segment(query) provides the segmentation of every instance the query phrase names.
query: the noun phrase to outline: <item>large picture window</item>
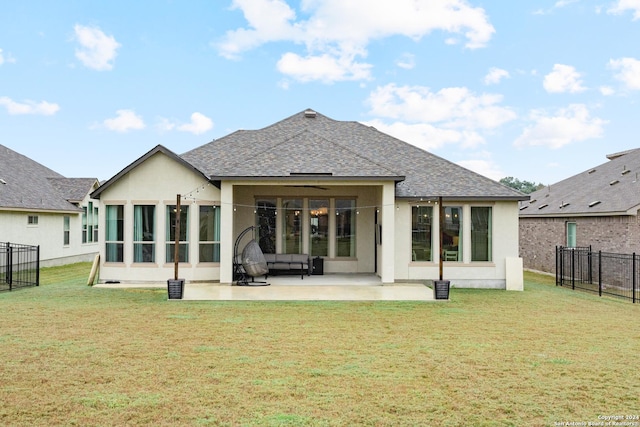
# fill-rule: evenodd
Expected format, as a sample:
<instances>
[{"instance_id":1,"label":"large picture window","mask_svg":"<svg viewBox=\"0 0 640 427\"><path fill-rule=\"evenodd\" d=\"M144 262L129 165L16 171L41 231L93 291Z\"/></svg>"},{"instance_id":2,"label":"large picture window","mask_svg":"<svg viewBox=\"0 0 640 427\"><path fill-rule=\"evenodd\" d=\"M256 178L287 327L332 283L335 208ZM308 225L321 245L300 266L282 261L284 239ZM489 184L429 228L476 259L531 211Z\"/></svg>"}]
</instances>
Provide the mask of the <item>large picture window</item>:
<instances>
[{"instance_id":1,"label":"large picture window","mask_svg":"<svg viewBox=\"0 0 640 427\"><path fill-rule=\"evenodd\" d=\"M282 249L282 253L287 254L298 254L302 253L302 199L286 199L282 201L282 237L281 241Z\"/></svg>"},{"instance_id":2,"label":"large picture window","mask_svg":"<svg viewBox=\"0 0 640 427\"><path fill-rule=\"evenodd\" d=\"M134 240L133 244L134 256L134 262L139 263L151 263L155 262L155 206L151 205L134 205Z\"/></svg>"},{"instance_id":3,"label":"large picture window","mask_svg":"<svg viewBox=\"0 0 640 427\"><path fill-rule=\"evenodd\" d=\"M166 243L166 262L171 263L175 261L175 236L176 238L175 228L177 209L176 205L168 205L166 215L167 220L166 225L166 235L168 239ZM181 206L180 213L180 226L178 256L178 262L189 262L189 254L188 233L189 227L188 218L189 206Z\"/></svg>"},{"instance_id":4,"label":"large picture window","mask_svg":"<svg viewBox=\"0 0 640 427\"><path fill-rule=\"evenodd\" d=\"M412 206L412 261L432 261L432 217L433 211L432 207L426 206Z\"/></svg>"},{"instance_id":5,"label":"large picture window","mask_svg":"<svg viewBox=\"0 0 640 427\"><path fill-rule=\"evenodd\" d=\"M216 206L200 206L199 213L199 262L220 262L220 209Z\"/></svg>"},{"instance_id":6,"label":"large picture window","mask_svg":"<svg viewBox=\"0 0 640 427\"><path fill-rule=\"evenodd\" d=\"M461 261L462 246L461 237L462 212L462 208L458 206L459 207L445 207L444 229L442 231L442 237L443 255L444 261Z\"/></svg>"},{"instance_id":7,"label":"large picture window","mask_svg":"<svg viewBox=\"0 0 640 427\"><path fill-rule=\"evenodd\" d=\"M471 207L471 261L492 261L492 207Z\"/></svg>"},{"instance_id":8,"label":"large picture window","mask_svg":"<svg viewBox=\"0 0 640 427\"><path fill-rule=\"evenodd\" d=\"M356 253L356 236L355 232L356 228L356 201L353 199L336 199L336 257L355 257Z\"/></svg>"},{"instance_id":9,"label":"large picture window","mask_svg":"<svg viewBox=\"0 0 640 427\"><path fill-rule=\"evenodd\" d=\"M106 231L105 254L105 262L123 262L124 232L124 207L121 205L106 205Z\"/></svg>"},{"instance_id":10,"label":"large picture window","mask_svg":"<svg viewBox=\"0 0 640 427\"><path fill-rule=\"evenodd\" d=\"M328 256L329 230L329 199L323 199L317 200L311 199L309 203L310 237L310 253L312 257L321 256Z\"/></svg>"}]
</instances>

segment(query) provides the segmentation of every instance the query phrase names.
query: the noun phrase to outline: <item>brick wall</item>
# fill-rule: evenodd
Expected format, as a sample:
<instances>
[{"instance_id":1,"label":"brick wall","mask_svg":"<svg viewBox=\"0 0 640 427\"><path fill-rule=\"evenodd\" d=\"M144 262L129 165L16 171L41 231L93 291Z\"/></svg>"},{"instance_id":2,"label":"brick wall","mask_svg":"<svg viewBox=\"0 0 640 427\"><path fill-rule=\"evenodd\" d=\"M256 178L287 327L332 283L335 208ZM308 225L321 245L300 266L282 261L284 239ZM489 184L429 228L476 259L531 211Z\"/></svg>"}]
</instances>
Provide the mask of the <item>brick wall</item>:
<instances>
[{"instance_id":1,"label":"brick wall","mask_svg":"<svg viewBox=\"0 0 640 427\"><path fill-rule=\"evenodd\" d=\"M635 253L640 254L640 216L628 216L590 217L558 218L519 218L519 235L520 253L525 268L543 271L551 273L555 272L555 246L566 246L566 222L576 222L576 246L591 246L594 251L598 251L618 253Z\"/></svg>"}]
</instances>

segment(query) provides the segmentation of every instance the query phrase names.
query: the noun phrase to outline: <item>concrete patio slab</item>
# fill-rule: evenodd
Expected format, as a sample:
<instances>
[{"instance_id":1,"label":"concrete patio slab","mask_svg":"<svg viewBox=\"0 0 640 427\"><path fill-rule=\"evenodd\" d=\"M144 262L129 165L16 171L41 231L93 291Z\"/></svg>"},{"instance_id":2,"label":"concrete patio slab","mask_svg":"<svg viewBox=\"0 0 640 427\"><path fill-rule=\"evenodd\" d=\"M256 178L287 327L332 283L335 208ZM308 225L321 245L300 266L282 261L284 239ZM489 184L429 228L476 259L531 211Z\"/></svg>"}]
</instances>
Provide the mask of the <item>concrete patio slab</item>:
<instances>
[{"instance_id":1,"label":"concrete patio slab","mask_svg":"<svg viewBox=\"0 0 640 427\"><path fill-rule=\"evenodd\" d=\"M378 276L365 274L331 274L319 276L305 276L303 280L298 276L293 275L268 277L269 286L240 286L216 283L186 283L182 300L199 301L353 301L435 301L433 290L423 283L406 283L382 284ZM95 287L122 288L167 288L167 283L134 283L118 284L99 284ZM265 278L256 278L257 281L265 281Z\"/></svg>"}]
</instances>

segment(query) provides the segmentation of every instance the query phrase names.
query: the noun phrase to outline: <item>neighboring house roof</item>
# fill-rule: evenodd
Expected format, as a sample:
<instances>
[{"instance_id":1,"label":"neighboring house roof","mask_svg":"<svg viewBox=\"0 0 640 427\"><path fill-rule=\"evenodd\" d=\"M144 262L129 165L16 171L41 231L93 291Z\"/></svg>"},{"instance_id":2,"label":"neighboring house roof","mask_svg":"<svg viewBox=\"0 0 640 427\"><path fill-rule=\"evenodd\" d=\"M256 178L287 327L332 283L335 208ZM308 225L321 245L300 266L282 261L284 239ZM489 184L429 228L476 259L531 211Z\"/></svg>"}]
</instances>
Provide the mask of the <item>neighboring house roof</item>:
<instances>
[{"instance_id":1,"label":"neighboring house roof","mask_svg":"<svg viewBox=\"0 0 640 427\"><path fill-rule=\"evenodd\" d=\"M559 182L532 193L530 201L520 202L520 217L527 217L598 215L636 215L640 205L640 148L619 153L608 155L609 161Z\"/></svg>"},{"instance_id":2,"label":"neighboring house roof","mask_svg":"<svg viewBox=\"0 0 640 427\"><path fill-rule=\"evenodd\" d=\"M69 179L31 159L0 144L0 196L0 209L21 210L60 211L77 212L82 211L71 202L78 201L76 190L82 186L85 190L85 195L89 192L91 187L97 180L95 179ZM91 184L86 184L91 180Z\"/></svg>"},{"instance_id":3,"label":"neighboring house roof","mask_svg":"<svg viewBox=\"0 0 640 427\"><path fill-rule=\"evenodd\" d=\"M376 179L390 179L396 181L396 198L428 198L441 197L453 199L514 200L527 200L528 196L430 153L358 122L333 120L312 110L305 110L263 129L238 131L185 153L181 157L215 181L248 178L271 178L299 180L305 177L317 180Z\"/></svg>"},{"instance_id":4,"label":"neighboring house roof","mask_svg":"<svg viewBox=\"0 0 640 427\"><path fill-rule=\"evenodd\" d=\"M95 185L98 184L98 180L94 178L49 178L50 183L54 186L63 198L72 203L77 204L83 201L87 194L93 191Z\"/></svg>"}]
</instances>

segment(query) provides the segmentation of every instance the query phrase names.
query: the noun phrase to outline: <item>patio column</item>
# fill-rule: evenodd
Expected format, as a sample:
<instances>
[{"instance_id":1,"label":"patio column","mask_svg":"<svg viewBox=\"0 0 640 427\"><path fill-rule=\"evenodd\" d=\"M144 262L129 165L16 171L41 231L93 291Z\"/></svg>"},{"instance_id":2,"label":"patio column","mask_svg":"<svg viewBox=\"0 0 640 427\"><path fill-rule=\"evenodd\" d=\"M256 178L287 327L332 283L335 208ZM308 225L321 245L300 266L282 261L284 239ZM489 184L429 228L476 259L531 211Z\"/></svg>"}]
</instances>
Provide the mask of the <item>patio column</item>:
<instances>
[{"instance_id":1,"label":"patio column","mask_svg":"<svg viewBox=\"0 0 640 427\"><path fill-rule=\"evenodd\" d=\"M233 261L234 231L233 188L233 184L222 181L221 184L221 219L220 242L220 283L231 284L233 280Z\"/></svg>"},{"instance_id":2,"label":"patio column","mask_svg":"<svg viewBox=\"0 0 640 427\"><path fill-rule=\"evenodd\" d=\"M382 283L393 283L395 276L395 185L394 181L383 185L382 192L382 240L381 251L380 274Z\"/></svg>"}]
</instances>

